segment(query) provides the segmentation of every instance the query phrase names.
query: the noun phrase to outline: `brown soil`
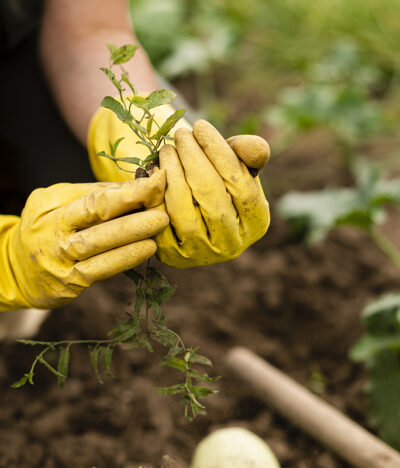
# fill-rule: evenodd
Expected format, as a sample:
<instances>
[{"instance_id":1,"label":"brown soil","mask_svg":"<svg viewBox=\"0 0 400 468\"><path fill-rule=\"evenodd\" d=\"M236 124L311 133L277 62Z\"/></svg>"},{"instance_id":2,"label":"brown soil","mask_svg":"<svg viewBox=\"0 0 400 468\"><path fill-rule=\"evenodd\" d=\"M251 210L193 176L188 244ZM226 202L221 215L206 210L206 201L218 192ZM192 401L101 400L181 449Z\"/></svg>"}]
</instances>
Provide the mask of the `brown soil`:
<instances>
[{"instance_id":1,"label":"brown soil","mask_svg":"<svg viewBox=\"0 0 400 468\"><path fill-rule=\"evenodd\" d=\"M233 377L223 363L225 353L234 345L247 346L303 384L319 389L322 397L366 427L363 368L348 361L347 350L362 333L359 316L364 304L385 292L400 289L400 279L395 270L362 233L344 229L335 232L322 244L308 248L298 244L285 224L274 212L269 234L233 262L183 271L161 267L171 281L179 286L175 297L165 306L169 326L179 332L190 346L199 346L202 353L211 357L215 364L214 373L222 376L218 395L208 398L208 416L201 416L192 423L184 421L181 405L174 398L159 395L153 387L174 382L177 377L158 365L159 355L150 355L143 350L115 353L113 369L116 378L99 385L93 375L85 349L79 347L73 351L70 376L64 388L59 389L54 378L44 370L37 374L36 385L14 390L9 385L27 371L33 358L34 348L12 343L3 343L0 347L0 467L59 467L136 468L140 466L159 468L162 454L167 454L187 468L195 445L209 432L222 426L233 425L249 428L266 440L285 468L335 468L348 466L322 446L283 419L255 397L245 384ZM43 325L36 339L104 337L116 319L129 309L134 293L132 283L122 275L92 287L72 304L52 313ZM306 179L291 180L294 154L271 160L266 180L273 202L279 194L279 186L307 188L347 181L347 175L334 164L313 177L308 170ZM306 157L309 152L304 149L295 156L306 167L323 168ZM316 376L326 378L326 385L318 388Z\"/></svg>"}]
</instances>

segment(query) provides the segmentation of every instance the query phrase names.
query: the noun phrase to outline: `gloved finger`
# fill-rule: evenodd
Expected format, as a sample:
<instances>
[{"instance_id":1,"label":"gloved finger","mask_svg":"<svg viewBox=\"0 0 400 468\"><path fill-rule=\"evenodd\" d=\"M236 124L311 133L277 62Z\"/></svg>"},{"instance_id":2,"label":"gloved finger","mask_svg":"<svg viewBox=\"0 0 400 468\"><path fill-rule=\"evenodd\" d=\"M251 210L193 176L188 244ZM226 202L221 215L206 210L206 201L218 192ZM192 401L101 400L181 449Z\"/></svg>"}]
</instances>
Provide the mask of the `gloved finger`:
<instances>
[{"instance_id":1,"label":"gloved finger","mask_svg":"<svg viewBox=\"0 0 400 468\"><path fill-rule=\"evenodd\" d=\"M68 237L63 249L67 257L72 260L82 260L116 248L125 245L153 237L166 227L169 223L168 215L164 212L159 210L152 210L135 213L99 224L74 233Z\"/></svg>"},{"instance_id":2,"label":"gloved finger","mask_svg":"<svg viewBox=\"0 0 400 468\"><path fill-rule=\"evenodd\" d=\"M261 170L268 161L270 154L270 149L268 143L261 137L254 135L238 135L230 137L226 140L237 156L250 168Z\"/></svg>"},{"instance_id":3,"label":"gloved finger","mask_svg":"<svg viewBox=\"0 0 400 468\"><path fill-rule=\"evenodd\" d=\"M79 183L75 184L67 183L58 183L45 188L39 188L34 190L29 197L26 204L31 208L36 206L40 208L39 211L42 213L41 207L45 198L46 202L46 212L51 212L72 202L79 198L84 197L92 193L114 188L115 189L121 187L122 183L118 182L99 182L97 183Z\"/></svg>"},{"instance_id":4,"label":"gloved finger","mask_svg":"<svg viewBox=\"0 0 400 468\"><path fill-rule=\"evenodd\" d=\"M60 215L63 219L65 225L72 229L82 229L107 220L114 218L130 211L137 210L144 207L154 207L162 203L165 189L165 171L160 170L155 173L149 178L142 178L128 181L114 188L107 188L103 190L91 192L87 195L76 200L64 207L60 208Z\"/></svg>"},{"instance_id":5,"label":"gloved finger","mask_svg":"<svg viewBox=\"0 0 400 468\"><path fill-rule=\"evenodd\" d=\"M191 132L186 129L178 129L175 134L175 143L184 171L186 180L192 192L193 196L199 205L202 215L207 227L212 244L217 242L221 236L237 237L238 232L237 213L233 205L231 197L227 191L223 180L216 170L213 165L204 153Z\"/></svg>"},{"instance_id":6,"label":"gloved finger","mask_svg":"<svg viewBox=\"0 0 400 468\"><path fill-rule=\"evenodd\" d=\"M218 131L211 124L204 120L197 120L194 125L194 136L224 181L227 190L232 197L236 209L242 222L249 217L265 218L266 206L266 201L258 180L252 177L246 167L238 158L229 145Z\"/></svg>"},{"instance_id":7,"label":"gloved finger","mask_svg":"<svg viewBox=\"0 0 400 468\"><path fill-rule=\"evenodd\" d=\"M236 182L236 180L242 176L242 166L240 161L234 152L224 138L212 124L204 120L201 119L196 121L193 127L193 134L198 143L220 176L226 181Z\"/></svg>"},{"instance_id":8,"label":"gloved finger","mask_svg":"<svg viewBox=\"0 0 400 468\"><path fill-rule=\"evenodd\" d=\"M194 205L192 192L185 178L184 171L176 150L172 145L164 145L159 152L160 168L166 170L167 186L165 193L165 204L170 220L172 226L179 241L193 234L199 234L207 237L207 231L201 218L201 214L198 208Z\"/></svg>"},{"instance_id":9,"label":"gloved finger","mask_svg":"<svg viewBox=\"0 0 400 468\"><path fill-rule=\"evenodd\" d=\"M74 269L76 274L84 278L84 281L89 285L135 267L154 255L157 249L156 243L151 239L147 239L108 251L82 261L75 264Z\"/></svg>"}]
</instances>

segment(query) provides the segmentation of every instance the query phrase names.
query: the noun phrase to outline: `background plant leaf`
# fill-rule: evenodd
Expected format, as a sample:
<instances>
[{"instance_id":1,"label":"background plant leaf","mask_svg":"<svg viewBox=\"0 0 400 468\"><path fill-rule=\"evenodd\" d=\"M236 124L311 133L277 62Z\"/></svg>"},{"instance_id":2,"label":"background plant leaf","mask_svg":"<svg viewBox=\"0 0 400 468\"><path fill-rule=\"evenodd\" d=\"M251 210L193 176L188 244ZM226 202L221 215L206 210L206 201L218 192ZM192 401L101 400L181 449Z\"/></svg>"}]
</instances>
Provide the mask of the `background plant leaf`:
<instances>
[{"instance_id":1,"label":"background plant leaf","mask_svg":"<svg viewBox=\"0 0 400 468\"><path fill-rule=\"evenodd\" d=\"M367 369L369 382L367 390L369 401L370 417L370 421L373 426L377 427L380 437L386 442L398 450L400 449L400 397L400 361L399 352L387 350L378 354L369 364Z\"/></svg>"}]
</instances>

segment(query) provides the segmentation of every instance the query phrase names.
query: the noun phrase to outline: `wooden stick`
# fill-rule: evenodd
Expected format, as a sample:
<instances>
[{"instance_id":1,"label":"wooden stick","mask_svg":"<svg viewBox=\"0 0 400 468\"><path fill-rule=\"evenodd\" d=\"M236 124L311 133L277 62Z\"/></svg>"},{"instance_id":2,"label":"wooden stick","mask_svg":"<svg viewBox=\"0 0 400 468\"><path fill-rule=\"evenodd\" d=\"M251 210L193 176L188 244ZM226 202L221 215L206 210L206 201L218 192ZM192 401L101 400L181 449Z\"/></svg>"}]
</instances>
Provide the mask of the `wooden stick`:
<instances>
[{"instance_id":1,"label":"wooden stick","mask_svg":"<svg viewBox=\"0 0 400 468\"><path fill-rule=\"evenodd\" d=\"M356 467L363 468L400 468L400 453L395 450L367 431L336 409L313 394L302 386L246 348L238 347L233 349L228 353L226 360L227 366L253 387L256 392L269 406L273 407L282 415L326 446L336 452L340 457Z\"/></svg>"}]
</instances>

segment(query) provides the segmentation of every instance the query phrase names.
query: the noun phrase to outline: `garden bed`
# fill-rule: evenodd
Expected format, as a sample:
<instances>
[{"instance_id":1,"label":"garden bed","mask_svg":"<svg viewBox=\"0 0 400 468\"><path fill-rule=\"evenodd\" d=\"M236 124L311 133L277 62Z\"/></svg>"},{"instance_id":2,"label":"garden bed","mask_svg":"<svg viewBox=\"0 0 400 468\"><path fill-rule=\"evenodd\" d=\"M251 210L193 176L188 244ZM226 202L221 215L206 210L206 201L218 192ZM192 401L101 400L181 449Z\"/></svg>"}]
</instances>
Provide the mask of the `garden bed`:
<instances>
[{"instance_id":1,"label":"garden bed","mask_svg":"<svg viewBox=\"0 0 400 468\"><path fill-rule=\"evenodd\" d=\"M218 385L219 393L206 399L208 416L200 416L192 423L184 421L182 407L175 398L158 395L153 387L174 383L179 376L158 365L159 357L142 350L116 353L113 365L114 379L106 378L104 386L99 384L92 372L86 349L78 348L72 351L70 376L63 389L58 388L56 380L44 370L37 373L35 386L13 390L9 386L29 368L35 349L11 342L0 345L0 388L2 409L0 413L0 467L98 467L117 468L159 467L162 454L167 454L187 468L196 444L212 430L229 424L249 428L263 438L275 452L283 467L292 468L324 467L335 468L348 466L299 430L292 426L254 397L246 385L232 376L223 364L225 353L234 345L247 346L298 381L310 387L333 405L367 428L364 392L364 373L362 367L349 362L347 354L349 348L361 334L360 311L369 301L385 292L400 290L400 279L395 269L363 234L349 229L336 230L323 244L308 248L297 243L287 226L273 213L274 199L278 196L280 183L287 189L287 176L294 162L312 165L319 158L316 150L310 158L309 153L285 156L270 162L266 177L272 197L272 223L268 235L233 262L183 271L162 267L170 281L178 285L177 293L165 306L169 326L180 333L188 345L200 347L200 352L212 358L214 365L213 374L223 376ZM133 302L134 284L121 275L93 287L74 302L50 315L35 338L43 340L104 337ZM331 182L346 182L346 175L330 165L323 181L290 182L292 188L311 188ZM394 223L391 234L398 226Z\"/></svg>"}]
</instances>

